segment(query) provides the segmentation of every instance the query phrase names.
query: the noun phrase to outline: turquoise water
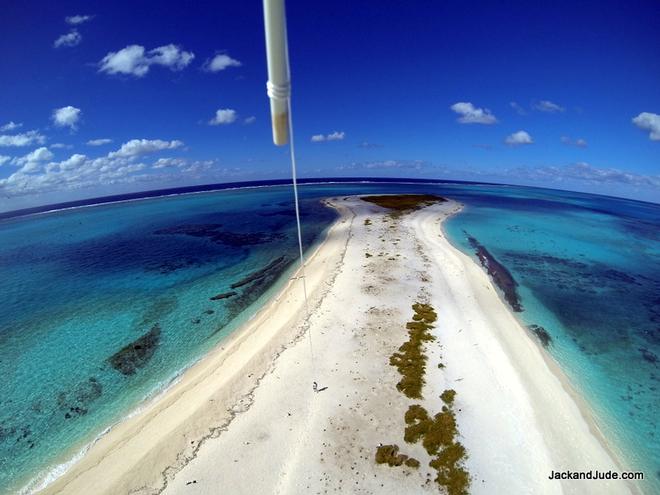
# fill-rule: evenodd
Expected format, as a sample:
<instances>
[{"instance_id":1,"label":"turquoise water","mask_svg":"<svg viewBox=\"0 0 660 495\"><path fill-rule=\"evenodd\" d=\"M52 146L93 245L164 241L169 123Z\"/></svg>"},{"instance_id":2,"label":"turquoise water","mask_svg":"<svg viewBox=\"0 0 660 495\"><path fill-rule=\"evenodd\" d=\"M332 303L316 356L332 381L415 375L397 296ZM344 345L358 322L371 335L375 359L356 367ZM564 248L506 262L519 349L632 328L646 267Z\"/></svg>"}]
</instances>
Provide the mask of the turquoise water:
<instances>
[{"instance_id":1,"label":"turquoise water","mask_svg":"<svg viewBox=\"0 0 660 495\"><path fill-rule=\"evenodd\" d=\"M0 372L8 378L0 382L0 485L9 493L68 459L101 432L157 392L253 313L295 262L295 230L290 187L271 187L163 197L62 211L0 221L0 291ZM551 338L548 349L592 406L598 422L630 468L645 471L647 493L659 492L660 447L656 435L660 342L660 206L572 193L506 186L405 184L318 184L301 188L304 235L307 247L319 240L336 215L318 202L323 197L366 193L429 192L446 195L467 204L465 211L448 221L446 231L458 248L473 254L466 235L474 236L514 277L524 310L519 316L524 323L541 325ZM234 290L230 286L258 272L255 280ZM214 295L237 292L226 299L210 300Z\"/></svg>"},{"instance_id":2,"label":"turquoise water","mask_svg":"<svg viewBox=\"0 0 660 495\"><path fill-rule=\"evenodd\" d=\"M465 233L475 236L510 272L518 284L524 311L516 314L525 324L543 326L551 339L546 349L560 364L576 388L588 401L612 449L628 469L644 471L646 479L641 485L647 493L660 493L660 444L657 427L660 406L658 358L660 347L660 206L578 194L528 190L510 192L504 200L498 189L491 192L501 198L493 202L483 190L478 199L466 199L467 207L462 214L448 221L445 228L455 244L467 252L472 252Z\"/></svg>"}]
</instances>

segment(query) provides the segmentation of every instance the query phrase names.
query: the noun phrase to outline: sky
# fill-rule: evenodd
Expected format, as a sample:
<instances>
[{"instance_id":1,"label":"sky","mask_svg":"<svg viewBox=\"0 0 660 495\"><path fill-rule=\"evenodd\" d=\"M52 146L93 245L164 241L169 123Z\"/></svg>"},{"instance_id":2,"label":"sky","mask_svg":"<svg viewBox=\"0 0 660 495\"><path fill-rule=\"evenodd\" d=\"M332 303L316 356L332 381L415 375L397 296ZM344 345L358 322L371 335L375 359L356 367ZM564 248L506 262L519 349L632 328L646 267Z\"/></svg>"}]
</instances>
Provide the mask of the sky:
<instances>
[{"instance_id":1,"label":"sky","mask_svg":"<svg viewBox=\"0 0 660 495\"><path fill-rule=\"evenodd\" d=\"M660 4L656 1L587 2L361 1L306 2L287 1L294 129L300 177L371 176L470 180L542 186L660 202ZM200 184L291 177L287 149L272 145L261 2L45 1L26 0L4 4L0 26L0 211L112 194Z\"/></svg>"}]
</instances>

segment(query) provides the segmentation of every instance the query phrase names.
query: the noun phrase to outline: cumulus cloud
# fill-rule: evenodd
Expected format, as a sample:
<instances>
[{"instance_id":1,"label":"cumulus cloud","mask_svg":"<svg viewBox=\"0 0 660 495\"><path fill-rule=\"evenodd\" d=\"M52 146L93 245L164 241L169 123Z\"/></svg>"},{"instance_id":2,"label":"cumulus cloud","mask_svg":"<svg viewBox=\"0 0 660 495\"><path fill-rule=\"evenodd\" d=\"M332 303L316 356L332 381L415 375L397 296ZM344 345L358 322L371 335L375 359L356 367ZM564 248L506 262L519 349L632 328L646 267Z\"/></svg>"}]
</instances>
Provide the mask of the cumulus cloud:
<instances>
[{"instance_id":1,"label":"cumulus cloud","mask_svg":"<svg viewBox=\"0 0 660 495\"><path fill-rule=\"evenodd\" d=\"M55 143L51 145L50 144L50 148L57 149L68 149L73 148L73 146L62 143Z\"/></svg>"},{"instance_id":2,"label":"cumulus cloud","mask_svg":"<svg viewBox=\"0 0 660 495\"><path fill-rule=\"evenodd\" d=\"M586 140L581 138L575 139L570 138L572 137L566 136L562 136L560 139L563 144L570 146L574 146L582 148L587 148L588 144Z\"/></svg>"},{"instance_id":3,"label":"cumulus cloud","mask_svg":"<svg viewBox=\"0 0 660 495\"><path fill-rule=\"evenodd\" d=\"M585 162L579 162L566 166L556 166L542 167L533 169L525 168L520 168L509 171L519 177L524 177L540 181L546 181L561 182L567 180L578 180L593 183L625 184L626 185L660 188L660 175L648 175L626 172L613 168L601 168L593 166Z\"/></svg>"},{"instance_id":4,"label":"cumulus cloud","mask_svg":"<svg viewBox=\"0 0 660 495\"><path fill-rule=\"evenodd\" d=\"M166 141L158 139L154 140L140 139L133 139L123 144L119 149L108 154L108 158L118 158L116 157L131 158L142 155L159 151L174 149L182 147L184 143L178 140Z\"/></svg>"},{"instance_id":5,"label":"cumulus cloud","mask_svg":"<svg viewBox=\"0 0 660 495\"><path fill-rule=\"evenodd\" d=\"M345 136L345 131L335 131L327 135L321 134L314 135L310 138L312 142L316 142L335 141L344 140Z\"/></svg>"},{"instance_id":6,"label":"cumulus cloud","mask_svg":"<svg viewBox=\"0 0 660 495\"><path fill-rule=\"evenodd\" d=\"M137 45L130 45L116 52L109 52L99 63L99 72L103 72L109 74L123 74L132 75L136 77L144 77L149 71L151 66L158 65L166 67L173 71L178 71L182 70L191 63L195 56L192 52L182 50L179 46L172 44L168 44L154 49L147 52L143 46Z\"/></svg>"},{"instance_id":7,"label":"cumulus cloud","mask_svg":"<svg viewBox=\"0 0 660 495\"><path fill-rule=\"evenodd\" d=\"M35 130L33 130L23 133L12 135L0 135L0 147L18 147L29 146L35 144L43 144L47 138Z\"/></svg>"},{"instance_id":8,"label":"cumulus cloud","mask_svg":"<svg viewBox=\"0 0 660 495\"><path fill-rule=\"evenodd\" d=\"M22 157L14 158L11 163L21 167L19 173L31 173L39 170L42 163L52 159L54 155L45 147L41 147L27 154Z\"/></svg>"},{"instance_id":9,"label":"cumulus cloud","mask_svg":"<svg viewBox=\"0 0 660 495\"><path fill-rule=\"evenodd\" d=\"M83 154L73 154L68 158L59 162L53 161L53 154L45 148L40 148L11 162L22 167L7 178L0 179L0 194L8 197L21 196L58 190L78 189L93 186L153 180L154 175L146 173L150 166L139 161L140 156L148 153L177 148L183 145L182 141L146 140L134 139L123 144L119 150L111 152L104 156L93 158ZM186 173L199 171L213 162L178 162L177 171Z\"/></svg>"},{"instance_id":10,"label":"cumulus cloud","mask_svg":"<svg viewBox=\"0 0 660 495\"><path fill-rule=\"evenodd\" d=\"M114 142L112 141L114 140L107 138L101 138L97 139L94 139L87 141L86 145L91 146L100 146Z\"/></svg>"},{"instance_id":11,"label":"cumulus cloud","mask_svg":"<svg viewBox=\"0 0 660 495\"><path fill-rule=\"evenodd\" d=\"M72 15L74 16L69 16L65 17L65 22L70 25L79 25L87 22L91 20L95 16L89 15Z\"/></svg>"},{"instance_id":12,"label":"cumulus cloud","mask_svg":"<svg viewBox=\"0 0 660 495\"><path fill-rule=\"evenodd\" d=\"M335 170L344 171L388 169L394 169L413 170L418 171L430 165L429 162L422 160L392 160L364 161L366 162L351 162L351 163L338 166Z\"/></svg>"},{"instance_id":13,"label":"cumulus cloud","mask_svg":"<svg viewBox=\"0 0 660 495\"><path fill-rule=\"evenodd\" d=\"M203 67L205 71L213 72L217 72L222 71L230 67L238 67L242 65L242 63L226 54L218 54L209 60L207 60Z\"/></svg>"},{"instance_id":14,"label":"cumulus cloud","mask_svg":"<svg viewBox=\"0 0 660 495\"><path fill-rule=\"evenodd\" d=\"M12 158L11 156L1 155L0 156L0 166L1 166L10 161Z\"/></svg>"},{"instance_id":15,"label":"cumulus cloud","mask_svg":"<svg viewBox=\"0 0 660 495\"><path fill-rule=\"evenodd\" d=\"M215 164L215 160L198 160L190 161L184 158L159 158L151 167L154 169L176 168L184 172L198 172L210 169Z\"/></svg>"},{"instance_id":16,"label":"cumulus cloud","mask_svg":"<svg viewBox=\"0 0 660 495\"><path fill-rule=\"evenodd\" d=\"M649 138L654 141L660 141L660 115L654 113L646 112L642 112L631 120L639 128L644 130L649 131Z\"/></svg>"},{"instance_id":17,"label":"cumulus cloud","mask_svg":"<svg viewBox=\"0 0 660 495\"><path fill-rule=\"evenodd\" d=\"M82 35L76 30L74 29L68 33L64 34L60 36L54 41L53 45L55 48L66 47L73 47L78 45L82 40Z\"/></svg>"},{"instance_id":18,"label":"cumulus cloud","mask_svg":"<svg viewBox=\"0 0 660 495\"><path fill-rule=\"evenodd\" d=\"M189 162L182 158L159 158L151 167L155 169L174 167L180 167L185 165Z\"/></svg>"},{"instance_id":19,"label":"cumulus cloud","mask_svg":"<svg viewBox=\"0 0 660 495\"><path fill-rule=\"evenodd\" d=\"M209 122L210 125L225 125L230 124L236 121L237 117L237 112L232 109L218 109L215 115Z\"/></svg>"},{"instance_id":20,"label":"cumulus cloud","mask_svg":"<svg viewBox=\"0 0 660 495\"><path fill-rule=\"evenodd\" d=\"M6 124L1 126L0 127L0 132L12 131L22 127L23 123L16 123L12 121L11 121Z\"/></svg>"},{"instance_id":21,"label":"cumulus cloud","mask_svg":"<svg viewBox=\"0 0 660 495\"><path fill-rule=\"evenodd\" d=\"M523 107L516 102L515 101L511 101L513 102L510 102L510 106L520 115L527 115L527 113Z\"/></svg>"},{"instance_id":22,"label":"cumulus cloud","mask_svg":"<svg viewBox=\"0 0 660 495\"><path fill-rule=\"evenodd\" d=\"M524 145L534 143L532 138L525 130L520 130L506 137L505 142L507 145L514 146Z\"/></svg>"},{"instance_id":23,"label":"cumulus cloud","mask_svg":"<svg viewBox=\"0 0 660 495\"><path fill-rule=\"evenodd\" d=\"M533 108L539 111L550 113L555 113L564 112L566 109L559 105L548 100L541 100L533 105Z\"/></svg>"},{"instance_id":24,"label":"cumulus cloud","mask_svg":"<svg viewBox=\"0 0 660 495\"><path fill-rule=\"evenodd\" d=\"M458 102L450 106L451 110L460 115L457 121L464 124L483 124L488 125L496 123L497 121L496 117L491 113L489 109L476 108L471 102Z\"/></svg>"},{"instance_id":25,"label":"cumulus cloud","mask_svg":"<svg viewBox=\"0 0 660 495\"><path fill-rule=\"evenodd\" d=\"M250 116L246 118L245 118L243 122L245 125L249 125L254 123L255 121L256 123L256 117L254 116Z\"/></svg>"},{"instance_id":26,"label":"cumulus cloud","mask_svg":"<svg viewBox=\"0 0 660 495\"><path fill-rule=\"evenodd\" d=\"M71 106L67 106L53 110L52 119L54 123L57 127L68 127L72 130L77 130L77 124L80 118L81 113L81 109Z\"/></svg>"}]
</instances>

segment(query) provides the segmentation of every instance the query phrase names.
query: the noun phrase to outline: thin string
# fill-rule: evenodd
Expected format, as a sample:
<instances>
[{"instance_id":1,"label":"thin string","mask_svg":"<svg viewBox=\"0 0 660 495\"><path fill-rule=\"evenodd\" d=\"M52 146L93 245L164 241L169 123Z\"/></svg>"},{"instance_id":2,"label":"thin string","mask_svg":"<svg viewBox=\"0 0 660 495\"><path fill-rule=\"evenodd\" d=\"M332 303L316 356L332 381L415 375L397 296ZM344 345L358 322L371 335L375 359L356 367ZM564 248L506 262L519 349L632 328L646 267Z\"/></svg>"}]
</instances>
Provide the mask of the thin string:
<instances>
[{"instance_id":1,"label":"thin string","mask_svg":"<svg viewBox=\"0 0 660 495\"><path fill-rule=\"evenodd\" d=\"M289 145L292 172L292 176L294 195L295 211L299 252L301 276L303 285L307 326L307 330L311 361L312 375L313 379L316 375L316 368L315 361L312 338L312 328L310 320L310 315L307 292L305 270L305 266L302 242L301 225L300 221L299 202L297 183L297 172L295 152L293 129L291 105L291 99L288 97L288 117ZM316 385L314 388L316 392Z\"/></svg>"}]
</instances>

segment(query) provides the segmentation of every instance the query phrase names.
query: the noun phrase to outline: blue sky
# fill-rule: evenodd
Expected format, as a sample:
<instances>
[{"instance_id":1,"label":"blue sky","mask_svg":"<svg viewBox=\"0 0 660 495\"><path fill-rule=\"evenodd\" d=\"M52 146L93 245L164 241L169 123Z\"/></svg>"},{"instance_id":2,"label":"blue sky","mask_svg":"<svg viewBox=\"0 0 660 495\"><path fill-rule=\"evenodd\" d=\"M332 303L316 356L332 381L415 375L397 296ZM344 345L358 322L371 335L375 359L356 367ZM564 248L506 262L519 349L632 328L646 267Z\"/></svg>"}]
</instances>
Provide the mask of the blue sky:
<instances>
[{"instance_id":1,"label":"blue sky","mask_svg":"<svg viewBox=\"0 0 660 495\"><path fill-rule=\"evenodd\" d=\"M660 202L660 5L656 2L554 2L546 7L529 2L354 2L287 2L296 142L301 176L389 176L460 179L538 185ZM0 210L123 192L207 183L289 177L287 149L273 147L265 88L266 74L261 2L40 2L25 0L4 5L0 26Z\"/></svg>"}]
</instances>

